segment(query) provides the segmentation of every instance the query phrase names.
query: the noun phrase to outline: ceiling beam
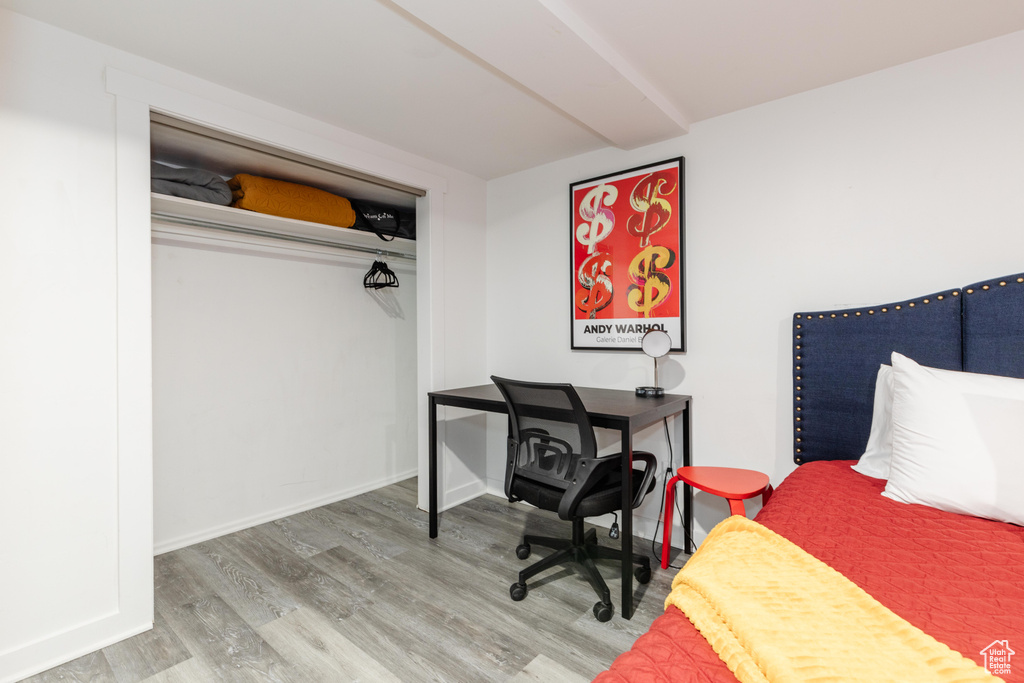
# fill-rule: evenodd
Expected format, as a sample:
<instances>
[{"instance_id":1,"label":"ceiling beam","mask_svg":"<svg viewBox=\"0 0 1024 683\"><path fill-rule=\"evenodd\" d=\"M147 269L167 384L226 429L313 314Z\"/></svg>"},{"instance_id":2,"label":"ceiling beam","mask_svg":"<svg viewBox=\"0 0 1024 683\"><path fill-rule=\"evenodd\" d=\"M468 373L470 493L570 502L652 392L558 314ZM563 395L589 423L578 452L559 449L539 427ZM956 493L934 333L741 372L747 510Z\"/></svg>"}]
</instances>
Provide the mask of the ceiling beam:
<instances>
[{"instance_id":1,"label":"ceiling beam","mask_svg":"<svg viewBox=\"0 0 1024 683\"><path fill-rule=\"evenodd\" d=\"M521 0L513 2L481 3L477 0L391 0L398 6L451 41L607 140L611 145L624 149L631 149L685 134L688 130L688 120L680 111L601 36L560 0Z\"/></svg>"}]
</instances>

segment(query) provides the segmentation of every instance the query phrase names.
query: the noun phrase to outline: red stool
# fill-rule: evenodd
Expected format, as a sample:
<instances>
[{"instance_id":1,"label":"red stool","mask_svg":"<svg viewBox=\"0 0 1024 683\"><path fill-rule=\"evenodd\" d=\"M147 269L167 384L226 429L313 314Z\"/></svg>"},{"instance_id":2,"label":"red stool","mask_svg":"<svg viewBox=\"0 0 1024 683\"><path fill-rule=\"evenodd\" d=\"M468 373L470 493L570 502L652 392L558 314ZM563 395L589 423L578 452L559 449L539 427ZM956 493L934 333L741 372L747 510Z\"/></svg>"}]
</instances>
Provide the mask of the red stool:
<instances>
[{"instance_id":1,"label":"red stool","mask_svg":"<svg viewBox=\"0 0 1024 683\"><path fill-rule=\"evenodd\" d=\"M762 495L762 505L767 503L773 492L768 475L751 470L721 467L687 466L677 469L677 475L667 482L662 555L661 565L664 570L668 568L671 543L673 512L676 485L680 480L695 488L729 500L730 514L745 516L744 500Z\"/></svg>"}]
</instances>

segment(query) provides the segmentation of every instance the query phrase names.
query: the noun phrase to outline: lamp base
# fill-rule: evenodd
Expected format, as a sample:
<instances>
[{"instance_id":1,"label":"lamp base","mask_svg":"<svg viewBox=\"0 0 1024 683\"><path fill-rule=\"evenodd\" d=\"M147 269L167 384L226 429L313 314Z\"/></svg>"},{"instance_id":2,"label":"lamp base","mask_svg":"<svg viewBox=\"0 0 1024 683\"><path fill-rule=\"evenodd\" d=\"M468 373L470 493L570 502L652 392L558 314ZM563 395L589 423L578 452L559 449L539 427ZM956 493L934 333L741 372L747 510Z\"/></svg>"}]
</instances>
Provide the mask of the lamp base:
<instances>
[{"instance_id":1,"label":"lamp base","mask_svg":"<svg viewBox=\"0 0 1024 683\"><path fill-rule=\"evenodd\" d=\"M648 398L663 397L665 394L664 388L660 387L644 386L635 388L635 394L637 397Z\"/></svg>"}]
</instances>

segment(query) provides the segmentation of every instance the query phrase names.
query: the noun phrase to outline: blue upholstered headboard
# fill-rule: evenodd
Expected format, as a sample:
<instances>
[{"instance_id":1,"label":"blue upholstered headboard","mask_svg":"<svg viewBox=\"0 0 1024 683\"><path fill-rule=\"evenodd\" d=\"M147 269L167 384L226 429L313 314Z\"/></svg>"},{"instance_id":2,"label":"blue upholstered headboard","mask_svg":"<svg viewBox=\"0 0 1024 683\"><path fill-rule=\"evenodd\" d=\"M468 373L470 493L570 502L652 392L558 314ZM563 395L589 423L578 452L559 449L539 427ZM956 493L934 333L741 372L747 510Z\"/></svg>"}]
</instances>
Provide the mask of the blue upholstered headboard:
<instances>
[{"instance_id":1,"label":"blue upholstered headboard","mask_svg":"<svg viewBox=\"0 0 1024 683\"><path fill-rule=\"evenodd\" d=\"M1024 272L891 304L854 309L798 313L793 316L794 459L797 464L818 460L857 459L863 452L870 429L875 381L879 365L889 362L891 353L896 350L921 364L933 367L1024 378Z\"/></svg>"}]
</instances>

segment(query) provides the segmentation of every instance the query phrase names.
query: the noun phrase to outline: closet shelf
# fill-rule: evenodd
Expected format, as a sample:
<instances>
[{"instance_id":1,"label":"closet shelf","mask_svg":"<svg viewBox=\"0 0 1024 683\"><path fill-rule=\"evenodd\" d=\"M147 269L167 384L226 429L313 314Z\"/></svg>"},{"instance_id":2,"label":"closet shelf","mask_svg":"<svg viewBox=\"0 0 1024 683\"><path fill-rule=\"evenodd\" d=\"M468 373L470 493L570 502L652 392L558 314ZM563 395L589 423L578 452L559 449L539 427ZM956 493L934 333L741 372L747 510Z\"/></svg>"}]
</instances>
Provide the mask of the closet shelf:
<instances>
[{"instance_id":1,"label":"closet shelf","mask_svg":"<svg viewBox=\"0 0 1024 683\"><path fill-rule=\"evenodd\" d=\"M383 241L375 233L286 218L155 193L151 193L151 214L154 219L212 229L216 229L332 245L367 252L380 251L415 259L416 241L399 238L390 241Z\"/></svg>"}]
</instances>

